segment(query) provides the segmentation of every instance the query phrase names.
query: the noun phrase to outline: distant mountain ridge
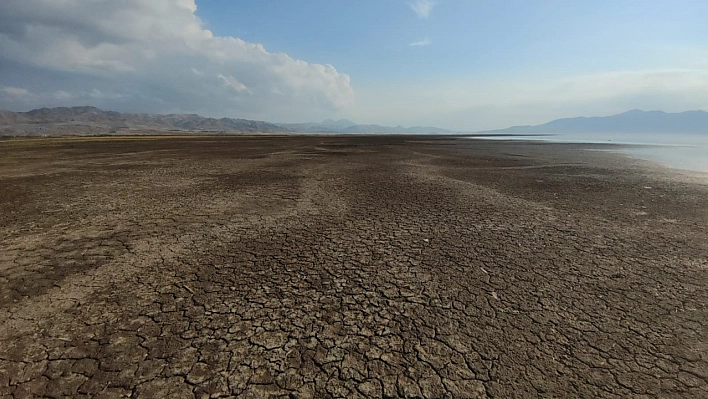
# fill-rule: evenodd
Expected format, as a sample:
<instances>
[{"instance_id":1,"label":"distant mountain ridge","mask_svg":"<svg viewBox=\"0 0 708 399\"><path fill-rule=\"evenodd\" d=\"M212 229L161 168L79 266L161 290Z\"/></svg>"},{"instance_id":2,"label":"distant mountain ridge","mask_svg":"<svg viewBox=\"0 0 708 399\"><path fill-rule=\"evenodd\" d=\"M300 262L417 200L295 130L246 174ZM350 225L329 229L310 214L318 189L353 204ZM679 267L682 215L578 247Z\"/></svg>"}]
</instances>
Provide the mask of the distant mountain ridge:
<instances>
[{"instance_id":1,"label":"distant mountain ridge","mask_svg":"<svg viewBox=\"0 0 708 399\"><path fill-rule=\"evenodd\" d=\"M652 111L632 110L620 114L603 117L581 117L557 119L544 124L532 126L514 126L510 128L486 131L483 133L547 133L551 134L558 133L708 133L708 112L699 110L676 113L668 113L661 111Z\"/></svg>"},{"instance_id":2,"label":"distant mountain ridge","mask_svg":"<svg viewBox=\"0 0 708 399\"><path fill-rule=\"evenodd\" d=\"M148 131L219 133L426 133L435 134L452 132L448 130L432 127L392 127L376 125L358 125L347 119L334 120L328 119L320 123L277 123L234 118L209 118L194 114L140 114L106 111L90 106L42 108L24 112L13 112L0 110L0 135L58 135L77 134L84 135L107 134L138 134L142 131Z\"/></svg>"},{"instance_id":3,"label":"distant mountain ridge","mask_svg":"<svg viewBox=\"0 0 708 399\"><path fill-rule=\"evenodd\" d=\"M402 126L393 127L377 125L355 125L340 131L340 133L398 133L421 134L442 134L455 133L452 131L445 129L433 127L417 126L406 128Z\"/></svg>"},{"instance_id":4,"label":"distant mountain ridge","mask_svg":"<svg viewBox=\"0 0 708 399\"><path fill-rule=\"evenodd\" d=\"M17 112L1 111L0 116L0 125L17 124L35 125L42 124L85 124L105 127L111 129L148 128L165 129L245 132L279 132L283 130L277 125L268 122L229 118L208 118L193 114L140 114L122 113L111 111L104 111L95 107L87 106L75 107L40 108L26 112Z\"/></svg>"},{"instance_id":5,"label":"distant mountain ridge","mask_svg":"<svg viewBox=\"0 0 708 399\"><path fill-rule=\"evenodd\" d=\"M398 133L421 134L442 134L453 133L452 131L440 128L432 127L407 127L400 126L394 127L378 125L360 125L346 119L336 121L328 119L320 123L281 123L280 126L291 131L301 133L322 133L363 134L385 133L392 134Z\"/></svg>"},{"instance_id":6,"label":"distant mountain ridge","mask_svg":"<svg viewBox=\"0 0 708 399\"><path fill-rule=\"evenodd\" d=\"M357 124L347 119L331 120L333 119L325 119L321 124L321 125L328 126L344 128L348 128Z\"/></svg>"}]
</instances>

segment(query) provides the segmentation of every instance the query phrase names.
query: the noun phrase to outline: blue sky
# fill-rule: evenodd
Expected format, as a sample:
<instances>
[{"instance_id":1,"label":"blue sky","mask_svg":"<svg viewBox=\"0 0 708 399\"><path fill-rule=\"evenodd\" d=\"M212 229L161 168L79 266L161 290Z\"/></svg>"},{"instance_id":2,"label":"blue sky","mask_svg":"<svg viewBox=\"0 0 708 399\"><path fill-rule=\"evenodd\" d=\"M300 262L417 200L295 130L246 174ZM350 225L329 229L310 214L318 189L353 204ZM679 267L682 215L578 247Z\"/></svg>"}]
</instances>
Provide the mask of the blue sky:
<instances>
[{"instance_id":1,"label":"blue sky","mask_svg":"<svg viewBox=\"0 0 708 399\"><path fill-rule=\"evenodd\" d=\"M130 2L71 0L56 3L48 10L38 12L40 0L6 0L0 7L0 107L17 109L41 105L70 105L86 103L123 111L166 112L196 112L212 116L231 116L278 121L308 121L342 117L361 123L432 125L463 130L472 130L540 123L559 117L613 114L636 108L675 111L708 108L708 2L695 0L560 1L556 0L324 1L137 0Z\"/></svg>"},{"instance_id":2,"label":"blue sky","mask_svg":"<svg viewBox=\"0 0 708 399\"><path fill-rule=\"evenodd\" d=\"M248 41L262 43L266 48L312 62L332 64L364 83L396 80L404 82L414 79L432 80L518 73L586 73L618 69L673 66L673 61L657 58L652 52L667 46L704 46L708 41L708 2L634 1L594 1L464 0L435 2L427 18L419 17L406 1L268 1L240 2L211 0L198 2L198 14L216 34L236 36ZM408 44L430 38L430 44L423 49Z\"/></svg>"}]
</instances>

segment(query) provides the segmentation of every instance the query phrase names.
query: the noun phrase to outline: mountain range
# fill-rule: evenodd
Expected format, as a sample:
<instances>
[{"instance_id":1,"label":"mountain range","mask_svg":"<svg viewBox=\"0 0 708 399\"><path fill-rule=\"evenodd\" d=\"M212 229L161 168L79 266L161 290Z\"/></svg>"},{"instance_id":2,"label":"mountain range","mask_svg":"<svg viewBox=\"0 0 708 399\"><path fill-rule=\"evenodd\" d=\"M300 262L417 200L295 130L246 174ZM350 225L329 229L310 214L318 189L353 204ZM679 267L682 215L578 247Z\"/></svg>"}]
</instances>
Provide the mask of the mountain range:
<instances>
[{"instance_id":1,"label":"mountain range","mask_svg":"<svg viewBox=\"0 0 708 399\"><path fill-rule=\"evenodd\" d=\"M395 127L386 126L371 124L357 124L346 119L336 121L328 119L320 123L308 123L280 124L278 125L289 131L300 133L322 133L361 134L373 134L377 133L390 134L402 133L415 134L449 134L454 132L449 130L433 127L427 127L419 126L407 128L399 125Z\"/></svg>"},{"instance_id":2,"label":"mountain range","mask_svg":"<svg viewBox=\"0 0 708 399\"><path fill-rule=\"evenodd\" d=\"M106 111L91 106L75 107L42 108L24 112L0 111L0 136L39 135L87 135L110 134L181 133L318 133L353 134L359 133L372 134L378 133L389 134L399 133L420 134L447 134L455 132L433 127L393 127L377 125L360 125L346 119L334 120L328 119L319 123L275 123L234 118L209 118L194 114L137 114ZM557 119L541 125L514 126L504 129L483 131L478 133L493 134L624 133L691 133L708 134L708 111L690 111L678 113L668 113L661 111L650 111L632 110L621 114L602 117L581 117Z\"/></svg>"},{"instance_id":3,"label":"mountain range","mask_svg":"<svg viewBox=\"0 0 708 399\"><path fill-rule=\"evenodd\" d=\"M83 106L69 108L65 107L36 109L26 112L18 112L0 111L0 127L12 126L19 130L23 129L33 131L43 127L51 131L53 127L65 127L105 129L107 133L115 133L122 130L138 129L157 130L169 129L174 130L207 131L260 132L266 133L283 131L279 126L268 122L229 118L207 118L194 114L138 114L120 113L112 111L104 111L94 107Z\"/></svg>"},{"instance_id":4,"label":"mountain range","mask_svg":"<svg viewBox=\"0 0 708 399\"><path fill-rule=\"evenodd\" d=\"M708 112L698 110L678 113L668 113L661 111L652 111L632 110L617 115L602 117L581 117L557 119L544 124L532 126L515 126L504 129L486 131L482 133L508 133L517 134L536 133L540 134L575 133L708 133Z\"/></svg>"},{"instance_id":5,"label":"mountain range","mask_svg":"<svg viewBox=\"0 0 708 399\"><path fill-rule=\"evenodd\" d=\"M0 111L0 135L85 135L108 134L177 133L434 133L453 133L447 130L431 127L414 127L410 128L373 125L359 125L346 119L336 120L326 120L320 123L278 123L230 118L209 118L194 114L137 114L106 111L90 106L72 107L42 108L24 112Z\"/></svg>"}]
</instances>

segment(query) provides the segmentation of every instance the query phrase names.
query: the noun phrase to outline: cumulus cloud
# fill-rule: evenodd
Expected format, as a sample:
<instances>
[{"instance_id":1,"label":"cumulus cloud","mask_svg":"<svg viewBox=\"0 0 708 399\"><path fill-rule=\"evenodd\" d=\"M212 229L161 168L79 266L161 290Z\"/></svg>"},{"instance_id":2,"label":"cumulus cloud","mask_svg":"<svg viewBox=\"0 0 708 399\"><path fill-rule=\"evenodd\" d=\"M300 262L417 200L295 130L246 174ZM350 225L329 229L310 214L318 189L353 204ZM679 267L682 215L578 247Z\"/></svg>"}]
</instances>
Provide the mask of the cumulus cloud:
<instances>
[{"instance_id":1,"label":"cumulus cloud","mask_svg":"<svg viewBox=\"0 0 708 399\"><path fill-rule=\"evenodd\" d=\"M3 0L0 4L0 64L0 85L17 86L21 75L23 86L42 85L31 91L44 90L43 99L52 98L56 102L91 98L103 100L96 105L121 108L143 107L146 112L186 111L234 116L281 119L304 113L324 112L346 108L352 104L353 96L349 76L328 65L314 64L292 58L286 54L269 52L260 44L246 42L238 38L217 36L207 29L195 14L196 6L194 0L139 0L121 1L99 0ZM0 106L8 105L10 92L4 89L0 94ZM47 74L56 78L48 82Z\"/></svg>"},{"instance_id":2,"label":"cumulus cloud","mask_svg":"<svg viewBox=\"0 0 708 399\"><path fill-rule=\"evenodd\" d=\"M437 3L433 1L427 0L417 0L417 1L409 3L410 8L418 15L418 17L423 19L428 18L432 10Z\"/></svg>"},{"instance_id":3,"label":"cumulus cloud","mask_svg":"<svg viewBox=\"0 0 708 399\"><path fill-rule=\"evenodd\" d=\"M412 46L427 46L431 44L433 42L427 37L425 37L425 38L419 41L413 42L408 45Z\"/></svg>"}]
</instances>

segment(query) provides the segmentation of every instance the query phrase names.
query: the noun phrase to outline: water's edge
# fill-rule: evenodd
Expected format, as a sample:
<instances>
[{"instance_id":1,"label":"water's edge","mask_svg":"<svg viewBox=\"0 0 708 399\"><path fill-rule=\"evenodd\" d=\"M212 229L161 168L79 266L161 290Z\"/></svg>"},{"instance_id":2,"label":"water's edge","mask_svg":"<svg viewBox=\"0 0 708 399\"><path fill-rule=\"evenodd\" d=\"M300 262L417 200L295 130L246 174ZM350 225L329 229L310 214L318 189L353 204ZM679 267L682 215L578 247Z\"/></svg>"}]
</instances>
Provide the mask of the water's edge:
<instances>
[{"instance_id":1,"label":"water's edge","mask_svg":"<svg viewBox=\"0 0 708 399\"><path fill-rule=\"evenodd\" d=\"M618 144L616 148L607 148L602 151L619 153L636 158L655 162L671 168L708 173L708 135L698 135L676 134L669 135L605 134L580 135L576 134L559 134L539 135L494 136L469 136L469 138L491 140L510 140L541 141L559 143L606 144Z\"/></svg>"}]
</instances>

